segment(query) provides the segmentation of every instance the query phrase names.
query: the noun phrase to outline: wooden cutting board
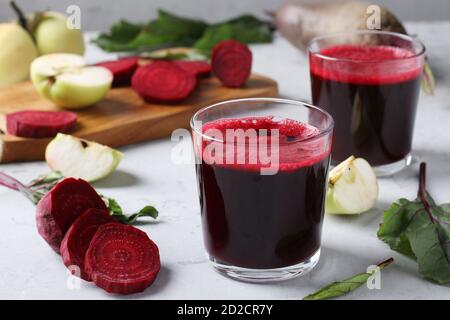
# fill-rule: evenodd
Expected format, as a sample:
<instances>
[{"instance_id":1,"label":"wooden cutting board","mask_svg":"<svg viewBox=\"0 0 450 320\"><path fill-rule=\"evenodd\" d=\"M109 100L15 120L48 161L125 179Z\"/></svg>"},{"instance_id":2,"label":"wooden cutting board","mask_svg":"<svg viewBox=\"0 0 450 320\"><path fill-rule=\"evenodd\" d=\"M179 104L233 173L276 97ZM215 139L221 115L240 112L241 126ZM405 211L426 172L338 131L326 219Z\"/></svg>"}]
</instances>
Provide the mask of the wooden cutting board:
<instances>
[{"instance_id":1,"label":"wooden cutting board","mask_svg":"<svg viewBox=\"0 0 450 320\"><path fill-rule=\"evenodd\" d=\"M78 137L115 147L168 136L177 128L188 128L190 117L200 108L223 100L251 97L276 97L278 93L277 83L272 79L258 75L252 75L245 88L234 89L222 87L217 79L213 77L201 80L198 87L191 97L176 105L146 104L131 88L122 88L112 89L104 100L91 107L77 112L79 118L76 129L70 134ZM22 110L58 110L50 101L40 97L30 82L24 82L0 90L0 140L0 163L43 160L46 146L51 139L38 139L20 138L6 134L4 114Z\"/></svg>"}]
</instances>

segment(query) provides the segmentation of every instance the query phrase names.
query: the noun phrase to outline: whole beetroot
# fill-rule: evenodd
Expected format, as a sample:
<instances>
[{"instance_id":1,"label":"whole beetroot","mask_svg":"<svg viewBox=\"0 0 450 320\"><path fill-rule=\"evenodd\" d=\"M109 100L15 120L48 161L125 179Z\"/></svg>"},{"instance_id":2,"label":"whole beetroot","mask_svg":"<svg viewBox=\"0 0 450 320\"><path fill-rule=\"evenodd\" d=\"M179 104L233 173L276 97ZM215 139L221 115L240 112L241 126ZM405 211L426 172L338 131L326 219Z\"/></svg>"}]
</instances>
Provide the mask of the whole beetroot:
<instances>
[{"instance_id":1,"label":"whole beetroot","mask_svg":"<svg viewBox=\"0 0 450 320\"><path fill-rule=\"evenodd\" d=\"M300 0L288 0L275 14L275 19L277 28L285 38L298 48L305 51L307 45L312 38L328 33L345 32L357 30L367 30L367 20L371 15L370 10L368 14L369 3L357 1L335 1L331 3L310 3ZM392 12L380 6L380 30L395 32L406 34L405 28ZM367 39L371 42L376 41L376 39Z\"/></svg>"}]
</instances>

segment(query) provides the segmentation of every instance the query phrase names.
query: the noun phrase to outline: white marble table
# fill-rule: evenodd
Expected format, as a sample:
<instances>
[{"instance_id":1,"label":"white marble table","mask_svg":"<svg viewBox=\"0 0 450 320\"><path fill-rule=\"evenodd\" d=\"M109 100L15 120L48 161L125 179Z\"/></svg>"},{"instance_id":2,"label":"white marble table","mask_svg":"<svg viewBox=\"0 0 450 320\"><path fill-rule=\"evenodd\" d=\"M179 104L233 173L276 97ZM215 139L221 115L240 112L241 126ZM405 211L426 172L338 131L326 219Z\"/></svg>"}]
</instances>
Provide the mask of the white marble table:
<instances>
[{"instance_id":1,"label":"white marble table","mask_svg":"<svg viewBox=\"0 0 450 320\"><path fill-rule=\"evenodd\" d=\"M413 168L387 179L380 180L381 193L376 208L358 217L326 217L323 234L322 258L314 271L303 277L276 284L250 284L233 281L218 274L207 263L203 248L194 167L185 165L173 165L170 160L172 144L168 138L122 148L125 157L116 173L94 185L103 193L118 198L128 211L134 210L149 202L160 210L159 222L140 225L159 246L162 260L162 269L154 285L143 293L126 297L141 299L298 299L326 284L365 270L367 266L391 256L397 261L382 274L381 291L362 288L346 297L350 299L428 299L437 298L450 299L450 288L436 285L422 279L414 262L393 252L375 236L383 212L398 197L415 198L417 187L417 160ZM91 284L82 281L80 289L68 290L67 283L68 276L59 256L55 254L36 233L33 205L15 192L0 187L0 298L25 299L118 299ZM438 202L450 201L450 42L443 37L450 32L450 22L407 24L411 33L417 33L427 46L438 81L437 93L434 97L421 96L414 139L414 153L417 159L427 161L429 165L429 188ZM310 99L309 79L306 57L298 52L283 39L278 37L274 44L254 46L254 71L271 76L279 82L282 96L297 99ZM0 170L27 181L48 170L44 162L0 165ZM87 58L92 62L103 59L105 55L96 48L88 46Z\"/></svg>"}]
</instances>

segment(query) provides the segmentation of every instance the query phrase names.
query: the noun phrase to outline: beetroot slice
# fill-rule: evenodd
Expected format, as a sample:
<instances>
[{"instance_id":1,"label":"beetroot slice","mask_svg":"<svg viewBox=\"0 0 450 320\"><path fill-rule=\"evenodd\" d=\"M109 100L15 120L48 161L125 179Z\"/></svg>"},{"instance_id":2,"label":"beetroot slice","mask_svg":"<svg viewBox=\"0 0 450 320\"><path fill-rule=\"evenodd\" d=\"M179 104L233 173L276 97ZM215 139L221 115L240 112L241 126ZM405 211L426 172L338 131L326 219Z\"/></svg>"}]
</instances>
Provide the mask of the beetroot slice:
<instances>
[{"instance_id":1,"label":"beetroot slice","mask_svg":"<svg viewBox=\"0 0 450 320\"><path fill-rule=\"evenodd\" d=\"M67 111L33 111L21 111L9 114L6 117L6 123L7 131L9 134L21 137L34 138L54 137L58 132L67 133L74 129L77 121L77 116L75 113Z\"/></svg>"},{"instance_id":2,"label":"beetroot slice","mask_svg":"<svg viewBox=\"0 0 450 320\"><path fill-rule=\"evenodd\" d=\"M110 70L113 74L113 87L125 86L129 86L131 83L131 79L134 73L138 66L139 58L135 57L129 57L127 58L123 58L119 60L102 62L97 64L97 66L101 66L106 68Z\"/></svg>"},{"instance_id":3,"label":"beetroot slice","mask_svg":"<svg viewBox=\"0 0 450 320\"><path fill-rule=\"evenodd\" d=\"M99 287L111 293L128 294L140 292L144 290L153 283L160 269L160 258L158 248L154 242L148 237L146 233L132 226L115 223L112 223L103 225L98 229L91 242L85 258L85 270L95 284Z\"/></svg>"},{"instance_id":4,"label":"beetroot slice","mask_svg":"<svg viewBox=\"0 0 450 320\"><path fill-rule=\"evenodd\" d=\"M114 220L106 210L93 209L89 209L79 217L72 225L66 233L62 241L60 248L61 256L66 267L77 266L81 272L80 277L85 280L90 281L89 277L84 270L84 266L85 256L91 241L95 233L100 226L105 224L114 222Z\"/></svg>"},{"instance_id":5,"label":"beetroot slice","mask_svg":"<svg viewBox=\"0 0 450 320\"><path fill-rule=\"evenodd\" d=\"M196 77L192 73L188 72L171 62L165 61L157 61L139 68L137 70L133 76L132 81L132 87L142 98L148 101L171 102L179 101L185 99L194 89L197 83Z\"/></svg>"},{"instance_id":6,"label":"beetroot slice","mask_svg":"<svg viewBox=\"0 0 450 320\"><path fill-rule=\"evenodd\" d=\"M64 236L67 231L79 216L89 209L94 208L104 210L108 210L104 202L90 184L82 179L66 178L54 187L39 201L36 211L36 220L38 232L51 247L58 253L59 253L61 243Z\"/></svg>"},{"instance_id":7,"label":"beetroot slice","mask_svg":"<svg viewBox=\"0 0 450 320\"><path fill-rule=\"evenodd\" d=\"M175 63L175 64L185 70L191 73L196 76L205 76L211 73L211 65L207 62L202 60L194 61L182 60L178 60L173 62Z\"/></svg>"},{"instance_id":8,"label":"beetroot slice","mask_svg":"<svg viewBox=\"0 0 450 320\"><path fill-rule=\"evenodd\" d=\"M246 45L234 40L225 40L216 45L213 50L212 57L212 71L219 79L224 86L231 87L242 87L246 82L250 76L252 63L252 53Z\"/></svg>"}]
</instances>

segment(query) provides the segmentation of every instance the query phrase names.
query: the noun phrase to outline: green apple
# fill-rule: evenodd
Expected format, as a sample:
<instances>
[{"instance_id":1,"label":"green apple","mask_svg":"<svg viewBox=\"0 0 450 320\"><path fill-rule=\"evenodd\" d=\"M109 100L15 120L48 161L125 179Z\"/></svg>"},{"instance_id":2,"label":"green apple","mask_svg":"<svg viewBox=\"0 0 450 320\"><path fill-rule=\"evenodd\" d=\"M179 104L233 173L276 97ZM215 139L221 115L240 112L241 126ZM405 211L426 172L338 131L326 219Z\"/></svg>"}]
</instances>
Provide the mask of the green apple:
<instances>
[{"instance_id":1,"label":"green apple","mask_svg":"<svg viewBox=\"0 0 450 320\"><path fill-rule=\"evenodd\" d=\"M37 56L37 50L29 34L21 27L17 24L13 23L0 23L0 42L1 46L0 53L0 87L8 86L8 85L28 79L30 70L30 66L32 62Z\"/></svg>"},{"instance_id":2,"label":"green apple","mask_svg":"<svg viewBox=\"0 0 450 320\"><path fill-rule=\"evenodd\" d=\"M98 143L77 138L73 136L59 133L47 146L45 155L46 161L50 168L55 171L60 171L66 177L71 177L80 178L90 182L96 181L105 177L115 170L123 157L122 153L112 148Z\"/></svg>"},{"instance_id":3,"label":"green apple","mask_svg":"<svg viewBox=\"0 0 450 320\"><path fill-rule=\"evenodd\" d=\"M82 56L71 54L48 54L40 57L34 60L31 65L31 78L34 85L38 92L44 97L52 101L58 106L70 109L75 109L89 106L103 99L111 87L113 76L109 70L103 67L95 66L85 66L85 62Z\"/></svg>"},{"instance_id":4,"label":"green apple","mask_svg":"<svg viewBox=\"0 0 450 320\"><path fill-rule=\"evenodd\" d=\"M352 156L331 170L330 173L326 198L326 212L333 214L359 214L367 211L374 207L378 197L378 185L377 178L370 164L364 159Z\"/></svg>"},{"instance_id":5,"label":"green apple","mask_svg":"<svg viewBox=\"0 0 450 320\"><path fill-rule=\"evenodd\" d=\"M39 53L42 55L54 53L70 53L83 55L85 50L82 30L76 29L69 29L67 25L67 18L63 13L49 11L35 14L31 20L30 18L29 28L34 36Z\"/></svg>"}]
</instances>

